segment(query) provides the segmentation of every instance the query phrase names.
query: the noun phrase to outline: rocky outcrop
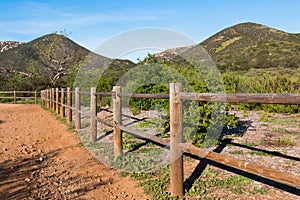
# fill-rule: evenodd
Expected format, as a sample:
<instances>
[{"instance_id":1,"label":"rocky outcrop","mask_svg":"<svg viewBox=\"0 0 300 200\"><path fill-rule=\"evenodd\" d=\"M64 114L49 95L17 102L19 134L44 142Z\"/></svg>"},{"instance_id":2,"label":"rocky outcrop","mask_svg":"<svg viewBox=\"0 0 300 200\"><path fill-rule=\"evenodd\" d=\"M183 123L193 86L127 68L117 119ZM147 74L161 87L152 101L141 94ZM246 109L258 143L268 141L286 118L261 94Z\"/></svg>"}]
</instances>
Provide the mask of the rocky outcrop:
<instances>
[{"instance_id":1,"label":"rocky outcrop","mask_svg":"<svg viewBox=\"0 0 300 200\"><path fill-rule=\"evenodd\" d=\"M0 52L3 52L7 50L18 46L24 42L10 41L0 41Z\"/></svg>"}]
</instances>

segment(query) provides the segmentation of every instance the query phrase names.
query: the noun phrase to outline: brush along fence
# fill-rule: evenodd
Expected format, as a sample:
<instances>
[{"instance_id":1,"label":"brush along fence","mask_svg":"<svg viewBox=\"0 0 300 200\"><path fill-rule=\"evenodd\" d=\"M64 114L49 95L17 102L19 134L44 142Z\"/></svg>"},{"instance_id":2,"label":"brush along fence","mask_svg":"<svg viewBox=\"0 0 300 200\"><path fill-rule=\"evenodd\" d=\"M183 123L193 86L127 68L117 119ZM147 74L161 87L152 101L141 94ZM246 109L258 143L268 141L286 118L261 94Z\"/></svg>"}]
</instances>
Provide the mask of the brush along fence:
<instances>
[{"instance_id":1,"label":"brush along fence","mask_svg":"<svg viewBox=\"0 0 300 200\"><path fill-rule=\"evenodd\" d=\"M293 104L300 105L300 94L221 94L199 93L183 93L181 83L170 83L170 94L134 94L122 93L120 85L114 87L112 93L97 93L95 88L91 88L91 92L80 92L79 88L75 88L74 92L67 88L67 90L49 89L41 92L41 96L47 107L52 109L59 113L59 106L67 108L68 117L68 121L72 123L72 111L75 111L75 125L76 129L80 129L80 115L84 113L80 109L80 95L90 95L90 142L97 142L97 122L101 122L113 127L114 151L114 156L122 156L123 152L122 143L122 132L125 132L141 139L149 140L157 144L170 147L170 159L172 162L170 166L171 196L184 197L183 153L202 158L248 173L291 187L299 191L300 187L300 178L283 172L243 161L214 152L207 153L202 149L195 146L189 143L183 143L182 117L182 100L210 101L215 102L242 103L286 104ZM165 139L122 125L122 97L141 98L145 98L170 99L170 139ZM104 120L100 120L97 116L97 97L104 97L111 96L113 101L113 124ZM72 93L75 97L75 107L72 107ZM67 103L65 106L65 91L67 94ZM64 118L64 111L60 113Z\"/></svg>"}]
</instances>

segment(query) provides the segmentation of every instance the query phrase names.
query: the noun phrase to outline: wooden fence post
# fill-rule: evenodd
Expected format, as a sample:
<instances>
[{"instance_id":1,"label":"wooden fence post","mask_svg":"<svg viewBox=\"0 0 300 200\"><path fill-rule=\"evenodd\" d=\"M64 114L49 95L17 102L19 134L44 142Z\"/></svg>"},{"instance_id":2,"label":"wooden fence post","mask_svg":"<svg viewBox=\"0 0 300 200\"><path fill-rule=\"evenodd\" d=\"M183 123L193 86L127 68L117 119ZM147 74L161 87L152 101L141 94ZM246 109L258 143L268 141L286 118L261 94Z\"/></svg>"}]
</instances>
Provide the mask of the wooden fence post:
<instances>
[{"instance_id":1,"label":"wooden fence post","mask_svg":"<svg viewBox=\"0 0 300 200\"><path fill-rule=\"evenodd\" d=\"M40 97L42 101L42 103L45 107L46 100L45 102L45 90L41 90L40 93Z\"/></svg>"},{"instance_id":2,"label":"wooden fence post","mask_svg":"<svg viewBox=\"0 0 300 200\"><path fill-rule=\"evenodd\" d=\"M44 90L45 94L45 107L48 108L48 89Z\"/></svg>"},{"instance_id":3,"label":"wooden fence post","mask_svg":"<svg viewBox=\"0 0 300 200\"><path fill-rule=\"evenodd\" d=\"M91 125L90 130L90 142L96 142L97 138L97 109L96 111L97 103L97 97L95 93L96 93L96 87L92 87L91 89L90 100L90 121Z\"/></svg>"},{"instance_id":4,"label":"wooden fence post","mask_svg":"<svg viewBox=\"0 0 300 200\"><path fill-rule=\"evenodd\" d=\"M55 110L58 115L59 113L59 88L56 88L56 101L55 99L56 103L56 107Z\"/></svg>"},{"instance_id":5,"label":"wooden fence post","mask_svg":"<svg viewBox=\"0 0 300 200\"><path fill-rule=\"evenodd\" d=\"M36 105L38 101L37 100L37 91L35 89L34 97L35 95L34 99L35 97L35 103Z\"/></svg>"},{"instance_id":6,"label":"wooden fence post","mask_svg":"<svg viewBox=\"0 0 300 200\"><path fill-rule=\"evenodd\" d=\"M81 122L80 107L80 92L79 94L80 90L79 87L76 87L75 90L75 126L76 130L80 130L81 128Z\"/></svg>"},{"instance_id":7,"label":"wooden fence post","mask_svg":"<svg viewBox=\"0 0 300 200\"><path fill-rule=\"evenodd\" d=\"M65 92L64 88L61 88L61 104L60 111L61 117L65 117Z\"/></svg>"},{"instance_id":8,"label":"wooden fence post","mask_svg":"<svg viewBox=\"0 0 300 200\"><path fill-rule=\"evenodd\" d=\"M181 198L184 196L183 181L183 153L177 144L182 143L183 139L182 123L182 104L178 94L182 91L182 87L181 83L171 83L170 86L170 162L171 160L170 169L171 192L171 196L177 196Z\"/></svg>"},{"instance_id":9,"label":"wooden fence post","mask_svg":"<svg viewBox=\"0 0 300 200\"><path fill-rule=\"evenodd\" d=\"M47 108L50 108L50 89L47 89Z\"/></svg>"},{"instance_id":10,"label":"wooden fence post","mask_svg":"<svg viewBox=\"0 0 300 200\"><path fill-rule=\"evenodd\" d=\"M68 123L71 123L72 121L72 108L71 110L72 102L72 98L71 89L69 86L67 89L67 109Z\"/></svg>"},{"instance_id":11,"label":"wooden fence post","mask_svg":"<svg viewBox=\"0 0 300 200\"><path fill-rule=\"evenodd\" d=\"M50 88L49 91L49 109L52 109L52 88Z\"/></svg>"},{"instance_id":12,"label":"wooden fence post","mask_svg":"<svg viewBox=\"0 0 300 200\"><path fill-rule=\"evenodd\" d=\"M47 107L49 110L50 106L50 100L51 96L50 93L50 89L47 89L47 105L48 103Z\"/></svg>"},{"instance_id":13,"label":"wooden fence post","mask_svg":"<svg viewBox=\"0 0 300 200\"><path fill-rule=\"evenodd\" d=\"M121 99L118 94L121 93L121 87L119 86L114 86L113 89L112 93L113 105L113 113L114 131L114 135L113 133L114 141L114 156L120 156L123 154L122 141L122 132L119 127L122 123L122 110Z\"/></svg>"},{"instance_id":14,"label":"wooden fence post","mask_svg":"<svg viewBox=\"0 0 300 200\"><path fill-rule=\"evenodd\" d=\"M14 89L14 104L16 104L16 91Z\"/></svg>"},{"instance_id":15,"label":"wooden fence post","mask_svg":"<svg viewBox=\"0 0 300 200\"><path fill-rule=\"evenodd\" d=\"M54 102L55 100L54 96L55 92L54 93L55 89L53 87L51 90L51 99L52 97L51 102L51 108L54 112L55 106Z\"/></svg>"},{"instance_id":16,"label":"wooden fence post","mask_svg":"<svg viewBox=\"0 0 300 200\"><path fill-rule=\"evenodd\" d=\"M49 99L48 97L48 103L49 107L47 108L51 109L51 89L48 89L48 95Z\"/></svg>"}]
</instances>

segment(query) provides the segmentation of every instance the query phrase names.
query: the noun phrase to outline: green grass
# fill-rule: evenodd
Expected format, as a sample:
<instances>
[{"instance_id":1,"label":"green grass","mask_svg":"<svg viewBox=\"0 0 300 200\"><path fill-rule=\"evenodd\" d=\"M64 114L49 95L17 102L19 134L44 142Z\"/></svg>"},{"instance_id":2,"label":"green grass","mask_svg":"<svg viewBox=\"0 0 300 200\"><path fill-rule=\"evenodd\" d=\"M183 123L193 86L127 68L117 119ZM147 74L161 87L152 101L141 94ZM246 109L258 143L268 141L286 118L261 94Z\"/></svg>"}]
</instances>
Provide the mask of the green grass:
<instances>
[{"instance_id":1,"label":"green grass","mask_svg":"<svg viewBox=\"0 0 300 200\"><path fill-rule=\"evenodd\" d=\"M263 126L268 127L270 125L268 124L263 123L263 124L260 125Z\"/></svg>"},{"instance_id":2,"label":"green grass","mask_svg":"<svg viewBox=\"0 0 300 200\"><path fill-rule=\"evenodd\" d=\"M235 155L239 155L243 154L243 151L241 150L233 150L235 151L230 151L229 154Z\"/></svg>"},{"instance_id":3,"label":"green grass","mask_svg":"<svg viewBox=\"0 0 300 200\"><path fill-rule=\"evenodd\" d=\"M266 156L274 156L272 154L262 151L258 150L256 151L250 151L249 153L252 155Z\"/></svg>"},{"instance_id":4,"label":"green grass","mask_svg":"<svg viewBox=\"0 0 300 200\"><path fill-rule=\"evenodd\" d=\"M172 199L169 192L166 192L167 187L170 181L169 174L169 167L166 167L161 169L150 172L138 173L134 173L122 172L120 176L124 177L128 176L135 180L139 182L138 185L144 188L145 193L151 195L152 199L155 200L168 199ZM175 199L179 199L177 198L172 198Z\"/></svg>"},{"instance_id":5,"label":"green grass","mask_svg":"<svg viewBox=\"0 0 300 200\"><path fill-rule=\"evenodd\" d=\"M268 193L268 189L267 188L263 186L259 187L258 186L254 186L252 189L251 193L254 194L260 194L264 195Z\"/></svg>"},{"instance_id":6,"label":"green grass","mask_svg":"<svg viewBox=\"0 0 300 200\"><path fill-rule=\"evenodd\" d=\"M262 122L270 122L270 117L272 116L268 113L263 112L260 116L260 117L259 121Z\"/></svg>"},{"instance_id":7,"label":"green grass","mask_svg":"<svg viewBox=\"0 0 300 200\"><path fill-rule=\"evenodd\" d=\"M257 146L257 144L253 142L245 141L247 142L244 142L241 144L249 147L253 147Z\"/></svg>"},{"instance_id":8,"label":"green grass","mask_svg":"<svg viewBox=\"0 0 300 200\"><path fill-rule=\"evenodd\" d=\"M196 180L192 187L187 193L188 196L194 196L201 197L201 199L207 196L208 195L212 195L214 190L221 190L223 189L228 190L235 194L244 194L246 191L245 187L253 182L254 181L250 179L239 175L236 175L230 176L226 178L221 178L219 173L215 170L209 168L205 170L204 171L200 178Z\"/></svg>"},{"instance_id":9,"label":"green grass","mask_svg":"<svg viewBox=\"0 0 300 200\"><path fill-rule=\"evenodd\" d=\"M149 121L142 121L140 122L135 125L135 129L136 128L140 130L144 130L149 128L153 128L155 126Z\"/></svg>"},{"instance_id":10,"label":"green grass","mask_svg":"<svg viewBox=\"0 0 300 200\"><path fill-rule=\"evenodd\" d=\"M274 128L271 130L277 133L284 134L296 135L300 134L298 131L290 131L284 128Z\"/></svg>"},{"instance_id":11,"label":"green grass","mask_svg":"<svg viewBox=\"0 0 300 200\"><path fill-rule=\"evenodd\" d=\"M249 111L247 110L243 110L243 117L248 117L249 115Z\"/></svg>"},{"instance_id":12,"label":"green grass","mask_svg":"<svg viewBox=\"0 0 300 200\"><path fill-rule=\"evenodd\" d=\"M295 142L294 139L288 136L279 136L277 135L275 140L275 144L279 146L295 146Z\"/></svg>"}]
</instances>

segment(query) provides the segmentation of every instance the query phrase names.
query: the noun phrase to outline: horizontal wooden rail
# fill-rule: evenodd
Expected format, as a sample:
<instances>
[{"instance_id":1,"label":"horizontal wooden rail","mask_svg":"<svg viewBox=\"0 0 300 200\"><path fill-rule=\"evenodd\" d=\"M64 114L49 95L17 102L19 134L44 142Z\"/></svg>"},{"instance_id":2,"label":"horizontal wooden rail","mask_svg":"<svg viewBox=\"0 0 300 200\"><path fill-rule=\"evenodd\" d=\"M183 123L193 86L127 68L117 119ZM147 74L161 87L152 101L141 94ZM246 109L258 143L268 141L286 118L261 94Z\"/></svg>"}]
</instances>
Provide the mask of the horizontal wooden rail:
<instances>
[{"instance_id":1,"label":"horizontal wooden rail","mask_svg":"<svg viewBox=\"0 0 300 200\"><path fill-rule=\"evenodd\" d=\"M169 99L169 94L161 94L163 93L155 94L145 94L129 93L120 93L119 96L122 97L138 98L146 98L161 99Z\"/></svg>"},{"instance_id":2,"label":"horizontal wooden rail","mask_svg":"<svg viewBox=\"0 0 300 200\"><path fill-rule=\"evenodd\" d=\"M189 100L207 101L216 102L240 103L254 103L273 104L289 104L300 105L300 94L231 94L233 93L227 94L222 94L202 93L180 93L179 96L180 99Z\"/></svg>"},{"instance_id":3,"label":"horizontal wooden rail","mask_svg":"<svg viewBox=\"0 0 300 200\"><path fill-rule=\"evenodd\" d=\"M109 97L113 94L112 93L100 92L96 92L95 95L98 96L105 97Z\"/></svg>"},{"instance_id":4,"label":"horizontal wooden rail","mask_svg":"<svg viewBox=\"0 0 300 200\"><path fill-rule=\"evenodd\" d=\"M0 95L0 99L14 99L14 97L1 97Z\"/></svg>"},{"instance_id":5,"label":"horizontal wooden rail","mask_svg":"<svg viewBox=\"0 0 300 200\"><path fill-rule=\"evenodd\" d=\"M34 91L0 91L0 94L10 94L17 93L22 94L20 93L24 94L25 93L29 94L33 94L37 93Z\"/></svg>"},{"instance_id":6,"label":"horizontal wooden rail","mask_svg":"<svg viewBox=\"0 0 300 200\"><path fill-rule=\"evenodd\" d=\"M15 91L0 91L0 94L5 94L5 96L0 96L0 99L13 99L14 103L17 103L17 100L33 100L31 99L35 100L35 103L39 102L38 101L38 92L36 91L19 91L13 90ZM27 96L28 95L16 95L19 94L31 94ZM12 94L11 96L7 94Z\"/></svg>"},{"instance_id":7,"label":"horizontal wooden rail","mask_svg":"<svg viewBox=\"0 0 300 200\"><path fill-rule=\"evenodd\" d=\"M0 97L0 99L15 99L13 98L20 99L35 99L35 97L20 97L16 96L18 97Z\"/></svg>"},{"instance_id":8,"label":"horizontal wooden rail","mask_svg":"<svg viewBox=\"0 0 300 200\"><path fill-rule=\"evenodd\" d=\"M13 91L0 91L0 94L13 94L15 92Z\"/></svg>"},{"instance_id":9,"label":"horizontal wooden rail","mask_svg":"<svg viewBox=\"0 0 300 200\"><path fill-rule=\"evenodd\" d=\"M160 137L154 135L148 134L144 132L134 129L121 125L117 125L122 131L126 131L125 132L138 138L151 140L152 141L159 144L166 146L169 146L169 139L164 139Z\"/></svg>"},{"instance_id":10,"label":"horizontal wooden rail","mask_svg":"<svg viewBox=\"0 0 300 200\"><path fill-rule=\"evenodd\" d=\"M287 185L298 188L300 188L300 178L290 174L258 165L247 162L213 152L206 153L203 149L199 148L196 147L191 144L184 143L180 143L179 146L184 152L189 153L195 156L208 159L215 162L238 169L256 175Z\"/></svg>"}]
</instances>

